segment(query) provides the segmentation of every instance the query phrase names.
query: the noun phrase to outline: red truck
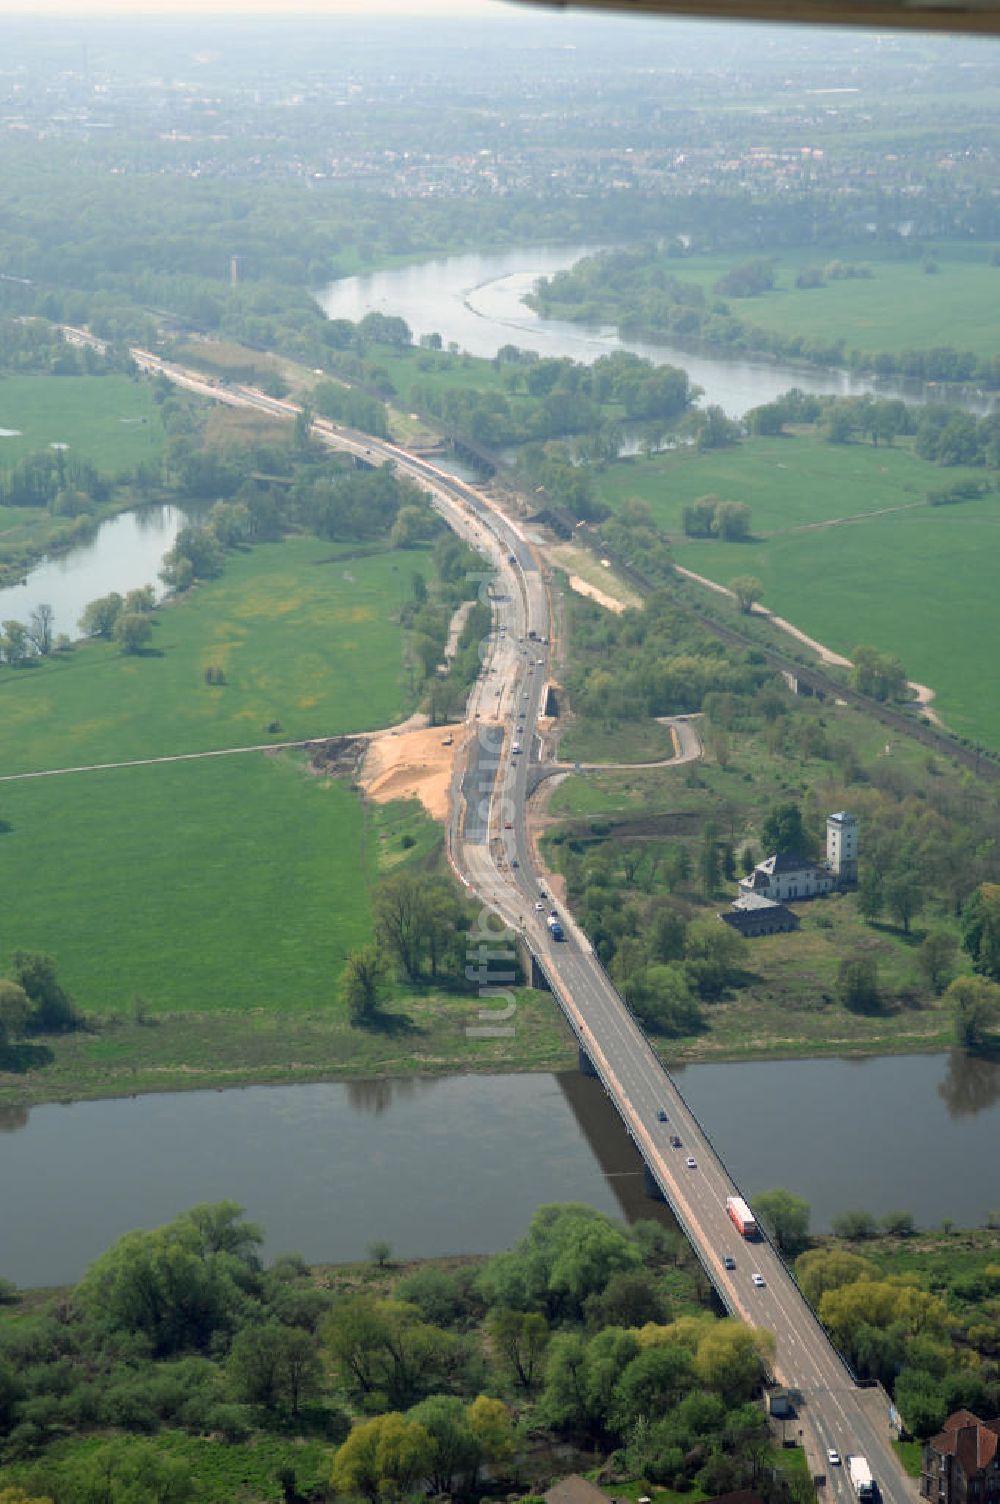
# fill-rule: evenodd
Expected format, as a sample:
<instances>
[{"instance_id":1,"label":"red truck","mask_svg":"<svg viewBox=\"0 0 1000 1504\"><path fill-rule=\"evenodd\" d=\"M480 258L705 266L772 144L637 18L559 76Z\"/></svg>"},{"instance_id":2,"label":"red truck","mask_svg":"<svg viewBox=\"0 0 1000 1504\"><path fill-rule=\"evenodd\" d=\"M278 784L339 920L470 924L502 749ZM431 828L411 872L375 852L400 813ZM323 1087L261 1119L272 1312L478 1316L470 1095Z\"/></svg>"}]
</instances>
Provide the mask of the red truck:
<instances>
[{"instance_id":1,"label":"red truck","mask_svg":"<svg viewBox=\"0 0 1000 1504\"><path fill-rule=\"evenodd\" d=\"M744 1238L751 1239L755 1237L758 1230L755 1218L748 1205L742 1197L729 1196L726 1203L728 1215Z\"/></svg>"}]
</instances>

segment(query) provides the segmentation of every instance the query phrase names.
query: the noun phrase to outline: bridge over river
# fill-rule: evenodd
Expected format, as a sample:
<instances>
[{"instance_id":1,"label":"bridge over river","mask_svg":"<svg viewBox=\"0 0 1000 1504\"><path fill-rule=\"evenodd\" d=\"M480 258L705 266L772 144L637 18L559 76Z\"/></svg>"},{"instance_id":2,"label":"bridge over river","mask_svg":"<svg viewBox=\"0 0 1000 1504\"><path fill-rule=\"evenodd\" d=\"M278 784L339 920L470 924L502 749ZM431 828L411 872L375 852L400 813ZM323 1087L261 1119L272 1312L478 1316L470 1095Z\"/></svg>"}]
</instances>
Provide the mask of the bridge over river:
<instances>
[{"instance_id":1,"label":"bridge over river","mask_svg":"<svg viewBox=\"0 0 1000 1504\"><path fill-rule=\"evenodd\" d=\"M490 560L492 576L483 588L493 602L494 626L467 711L471 732L465 763L456 769L448 834L449 856L459 877L527 948L576 1035L585 1067L597 1074L645 1162L651 1187L669 1203L727 1311L775 1334L774 1376L798 1396L798 1425L815 1471L826 1471L825 1495L840 1504L854 1499L844 1467L825 1468L827 1449L866 1456L887 1504L913 1504L917 1493L893 1452L888 1400L883 1390L859 1386L770 1242L743 1243L729 1218L725 1201L740 1190L583 935L567 916L565 941L554 941L536 904L543 884L526 831L526 803L537 776L542 747L537 728L549 676L552 614L544 570L521 526L475 489L400 447L320 420L315 427L317 437L361 461L390 460L425 487L448 524ZM171 366L145 351L133 351L138 364L224 402L253 406L293 419L296 405L245 387L215 388L200 373ZM779 1103L774 1104L774 1163L779 1164L783 1139L795 1126L783 1122ZM724 1268L727 1253L735 1257L735 1270ZM681 1148L671 1148L671 1134L680 1137Z\"/></svg>"}]
</instances>

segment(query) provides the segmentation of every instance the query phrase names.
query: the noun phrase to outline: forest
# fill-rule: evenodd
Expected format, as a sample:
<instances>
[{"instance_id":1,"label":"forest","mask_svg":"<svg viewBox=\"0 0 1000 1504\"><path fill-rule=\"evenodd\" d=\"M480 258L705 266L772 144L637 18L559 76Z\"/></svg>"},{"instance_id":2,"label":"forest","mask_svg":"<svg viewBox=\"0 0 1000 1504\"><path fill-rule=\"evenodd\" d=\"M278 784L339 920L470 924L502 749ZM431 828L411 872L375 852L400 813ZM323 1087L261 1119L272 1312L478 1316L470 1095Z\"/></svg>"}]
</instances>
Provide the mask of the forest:
<instances>
[{"instance_id":1,"label":"forest","mask_svg":"<svg viewBox=\"0 0 1000 1504\"><path fill-rule=\"evenodd\" d=\"M566 1470L564 1456L611 1457L614 1474L668 1480L675 1489L719 1492L752 1481L769 1501L806 1500L799 1477L778 1467L763 1414L756 1404L770 1346L769 1335L714 1316L687 1246L678 1232L649 1221L627 1229L583 1205L540 1207L520 1244L495 1258L398 1267L388 1244L372 1241L368 1266L313 1271L293 1254L262 1263L262 1231L226 1202L194 1208L160 1229L128 1234L94 1262L74 1289L22 1296L5 1284L0 1320L0 1482L57 1504L90 1504L97 1487L112 1504L140 1498L225 1500L240 1483L253 1500L400 1499L430 1491L458 1499L533 1492ZM270 1477L250 1472L259 1456L272 1460Z\"/></svg>"}]
</instances>

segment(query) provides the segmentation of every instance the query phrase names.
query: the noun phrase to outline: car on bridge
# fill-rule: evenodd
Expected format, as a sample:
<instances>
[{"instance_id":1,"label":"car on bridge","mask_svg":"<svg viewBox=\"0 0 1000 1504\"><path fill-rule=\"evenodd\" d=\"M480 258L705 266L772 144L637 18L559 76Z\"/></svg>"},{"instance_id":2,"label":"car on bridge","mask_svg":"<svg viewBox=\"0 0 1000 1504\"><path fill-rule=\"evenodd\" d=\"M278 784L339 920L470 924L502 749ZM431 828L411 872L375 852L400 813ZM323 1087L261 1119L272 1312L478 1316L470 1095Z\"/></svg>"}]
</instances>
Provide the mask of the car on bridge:
<instances>
[{"instance_id":1,"label":"car on bridge","mask_svg":"<svg viewBox=\"0 0 1000 1504\"><path fill-rule=\"evenodd\" d=\"M671 1146L675 1148L681 1148L681 1140L679 1136L675 1134L672 1134L670 1140Z\"/></svg>"},{"instance_id":2,"label":"car on bridge","mask_svg":"<svg viewBox=\"0 0 1000 1504\"><path fill-rule=\"evenodd\" d=\"M760 1288L764 1288L766 1284L764 1277L758 1272L754 1272L752 1276L752 1281L755 1287Z\"/></svg>"},{"instance_id":3,"label":"car on bridge","mask_svg":"<svg viewBox=\"0 0 1000 1504\"><path fill-rule=\"evenodd\" d=\"M663 1108L658 1109L657 1118L659 1122L668 1122L668 1116L666 1112Z\"/></svg>"},{"instance_id":4,"label":"car on bridge","mask_svg":"<svg viewBox=\"0 0 1000 1504\"><path fill-rule=\"evenodd\" d=\"M736 1262L733 1256L726 1254L723 1260L724 1268L731 1271L736 1269Z\"/></svg>"},{"instance_id":5,"label":"car on bridge","mask_svg":"<svg viewBox=\"0 0 1000 1504\"><path fill-rule=\"evenodd\" d=\"M686 1164L687 1168L692 1169L697 1167L696 1161L694 1157L689 1155L686 1160Z\"/></svg>"}]
</instances>

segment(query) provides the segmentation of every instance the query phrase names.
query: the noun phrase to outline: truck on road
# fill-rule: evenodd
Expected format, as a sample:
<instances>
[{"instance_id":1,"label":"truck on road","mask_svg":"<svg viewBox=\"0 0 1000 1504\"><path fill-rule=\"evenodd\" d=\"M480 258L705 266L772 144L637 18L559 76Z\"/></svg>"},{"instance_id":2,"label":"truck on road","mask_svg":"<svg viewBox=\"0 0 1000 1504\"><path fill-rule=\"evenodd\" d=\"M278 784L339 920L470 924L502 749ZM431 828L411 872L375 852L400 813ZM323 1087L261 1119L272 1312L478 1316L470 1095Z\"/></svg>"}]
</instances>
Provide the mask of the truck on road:
<instances>
[{"instance_id":1,"label":"truck on road","mask_svg":"<svg viewBox=\"0 0 1000 1504\"><path fill-rule=\"evenodd\" d=\"M747 1239L755 1238L758 1230L756 1220L750 1208L743 1198L738 1196L728 1196L726 1203L728 1215L743 1237Z\"/></svg>"},{"instance_id":2,"label":"truck on road","mask_svg":"<svg viewBox=\"0 0 1000 1504\"><path fill-rule=\"evenodd\" d=\"M848 1472L853 1489L857 1498L865 1504L875 1504L879 1497L877 1488L866 1459L861 1456L847 1456L847 1463Z\"/></svg>"},{"instance_id":3,"label":"truck on road","mask_svg":"<svg viewBox=\"0 0 1000 1504\"><path fill-rule=\"evenodd\" d=\"M552 911L545 921L553 939L559 941L563 940L564 936L563 928L555 911Z\"/></svg>"}]
</instances>

